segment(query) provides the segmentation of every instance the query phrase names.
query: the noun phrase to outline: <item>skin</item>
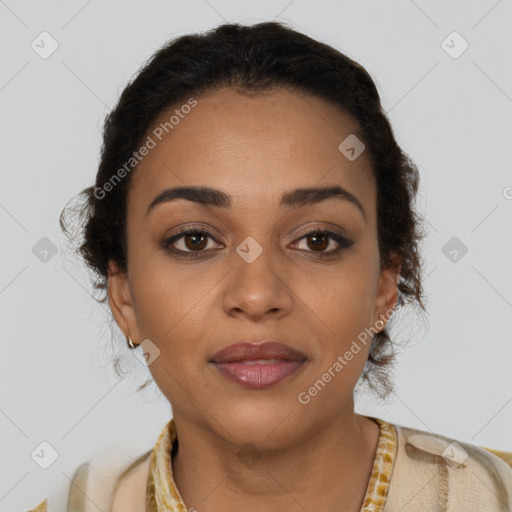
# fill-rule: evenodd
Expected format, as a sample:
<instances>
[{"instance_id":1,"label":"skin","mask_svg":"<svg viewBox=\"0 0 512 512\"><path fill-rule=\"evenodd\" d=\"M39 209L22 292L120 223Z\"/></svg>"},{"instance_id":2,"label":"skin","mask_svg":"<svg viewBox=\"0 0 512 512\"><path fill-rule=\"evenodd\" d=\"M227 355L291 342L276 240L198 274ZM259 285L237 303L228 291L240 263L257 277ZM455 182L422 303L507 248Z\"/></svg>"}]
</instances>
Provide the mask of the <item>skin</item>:
<instances>
[{"instance_id":1,"label":"skin","mask_svg":"<svg viewBox=\"0 0 512 512\"><path fill-rule=\"evenodd\" d=\"M359 133L355 119L321 99L282 89L249 98L227 88L197 96L198 103L139 164L130 183L127 212L128 272L124 273L112 262L109 278L109 303L118 326L137 344L149 338L161 352L149 367L155 381L171 404L180 447L172 462L173 476L186 505L202 512L233 510L243 511L308 510L359 512L371 472L379 436L378 423L354 412L353 392L369 353L369 343L305 406L296 397L319 379L364 329L375 325L396 304L399 267L380 269L377 235L377 191L367 150L350 162L337 147L351 133ZM207 359L216 351L239 340L278 340L304 352L308 360L297 373L268 389L248 389L225 378ZM163 189L187 185L204 185L232 195L232 208L206 207L185 199L160 204L146 216L147 206ZM339 185L360 199L365 215L352 203L334 198L298 208L282 208L277 204L282 194L293 188ZM193 261L166 251L163 242L185 225L210 232L201 247L203 255ZM317 254L335 249L339 243L328 238L320 249L305 234L315 229L327 229L343 235L354 243L335 256L322 259ZM250 235L264 251L249 264L235 250ZM193 236L174 241L173 248L193 252ZM257 455L250 464L239 457L249 442ZM172 115L175 107L162 114L155 126Z\"/></svg>"}]
</instances>

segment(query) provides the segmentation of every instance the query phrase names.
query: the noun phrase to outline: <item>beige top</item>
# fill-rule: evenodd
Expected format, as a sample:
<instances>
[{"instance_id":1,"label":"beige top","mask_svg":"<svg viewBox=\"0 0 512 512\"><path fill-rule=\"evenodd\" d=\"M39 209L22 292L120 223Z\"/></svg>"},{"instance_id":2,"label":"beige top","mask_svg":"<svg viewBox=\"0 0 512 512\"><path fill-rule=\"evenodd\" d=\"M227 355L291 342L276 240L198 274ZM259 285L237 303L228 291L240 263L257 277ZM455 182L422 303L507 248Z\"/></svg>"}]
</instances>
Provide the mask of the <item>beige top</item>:
<instances>
[{"instance_id":1,"label":"beige top","mask_svg":"<svg viewBox=\"0 0 512 512\"><path fill-rule=\"evenodd\" d=\"M512 469L504 460L512 461L512 454L484 449L435 434L391 424L377 418L370 418L379 424L380 434L372 471L360 512L395 512L399 510L410 512L486 512L510 512L512 505ZM195 512L194 508L187 508L173 478L171 458L177 446L177 438L174 420L172 418L164 427L154 447L135 460L127 467L118 461L95 460L84 463L76 471L70 486L67 512L94 512L98 510L114 512ZM27 512L58 512L47 508L46 499L39 506Z\"/></svg>"}]
</instances>

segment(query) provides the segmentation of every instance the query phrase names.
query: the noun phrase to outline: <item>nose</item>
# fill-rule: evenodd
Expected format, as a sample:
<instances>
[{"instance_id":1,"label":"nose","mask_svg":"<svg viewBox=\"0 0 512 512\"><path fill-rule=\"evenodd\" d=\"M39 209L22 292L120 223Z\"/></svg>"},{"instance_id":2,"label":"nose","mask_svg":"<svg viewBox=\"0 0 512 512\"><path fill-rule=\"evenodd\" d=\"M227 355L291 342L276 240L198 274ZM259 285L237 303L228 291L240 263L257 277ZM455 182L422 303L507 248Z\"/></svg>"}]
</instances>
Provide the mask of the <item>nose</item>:
<instances>
[{"instance_id":1,"label":"nose","mask_svg":"<svg viewBox=\"0 0 512 512\"><path fill-rule=\"evenodd\" d=\"M275 319L288 315L292 308L294 300L289 280L289 272L285 272L285 267L272 252L270 248L264 249L253 261L234 251L232 258L232 271L226 275L227 283L224 293L223 306L226 313L231 316L244 316L253 321L261 321L270 316Z\"/></svg>"}]
</instances>

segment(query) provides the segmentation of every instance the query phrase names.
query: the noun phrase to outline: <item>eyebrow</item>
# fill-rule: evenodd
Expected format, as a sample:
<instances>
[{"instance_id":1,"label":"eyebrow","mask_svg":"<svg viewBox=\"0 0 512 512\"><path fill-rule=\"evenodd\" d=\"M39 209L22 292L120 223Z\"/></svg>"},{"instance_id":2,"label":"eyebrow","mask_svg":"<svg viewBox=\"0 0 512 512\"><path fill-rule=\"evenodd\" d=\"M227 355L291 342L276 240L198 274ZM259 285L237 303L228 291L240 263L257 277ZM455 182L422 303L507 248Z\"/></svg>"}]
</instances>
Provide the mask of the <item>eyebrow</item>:
<instances>
[{"instance_id":1,"label":"eyebrow","mask_svg":"<svg viewBox=\"0 0 512 512\"><path fill-rule=\"evenodd\" d=\"M210 206L224 208L231 208L233 197L220 190L205 186L183 186L166 189L156 196L148 206L146 216L159 204L165 203L179 199L185 199L199 204L205 206ZM366 213L360 201L351 193L345 189L339 186L328 186L330 187L299 188L284 193L279 202L280 207L295 208L316 204L329 199L334 198L350 202L358 208L366 221Z\"/></svg>"}]
</instances>

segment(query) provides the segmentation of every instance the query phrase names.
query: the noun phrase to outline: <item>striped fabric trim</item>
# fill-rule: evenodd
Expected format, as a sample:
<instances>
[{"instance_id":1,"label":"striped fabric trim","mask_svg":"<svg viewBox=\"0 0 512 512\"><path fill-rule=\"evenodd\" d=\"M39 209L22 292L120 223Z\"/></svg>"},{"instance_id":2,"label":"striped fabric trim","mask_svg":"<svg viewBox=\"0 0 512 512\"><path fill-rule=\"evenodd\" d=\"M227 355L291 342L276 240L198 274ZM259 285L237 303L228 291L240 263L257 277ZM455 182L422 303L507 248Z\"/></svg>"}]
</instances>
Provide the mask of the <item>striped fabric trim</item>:
<instances>
[{"instance_id":1,"label":"striped fabric trim","mask_svg":"<svg viewBox=\"0 0 512 512\"><path fill-rule=\"evenodd\" d=\"M27 512L47 512L47 499L45 499L35 508L34 508Z\"/></svg>"},{"instance_id":2,"label":"striped fabric trim","mask_svg":"<svg viewBox=\"0 0 512 512\"><path fill-rule=\"evenodd\" d=\"M381 512L384 508L388 492L397 452L397 431L393 425L377 418L369 418L377 422L380 429L380 434L371 476L368 485L361 512Z\"/></svg>"},{"instance_id":3,"label":"striped fabric trim","mask_svg":"<svg viewBox=\"0 0 512 512\"><path fill-rule=\"evenodd\" d=\"M172 475L171 452L177 437L174 419L171 419L163 429L151 454L146 497L146 512L187 512L187 508L180 494ZM379 424L380 434L371 476L367 488L361 512L383 512L397 450L397 433L394 426L380 419L369 417Z\"/></svg>"},{"instance_id":4,"label":"striped fabric trim","mask_svg":"<svg viewBox=\"0 0 512 512\"><path fill-rule=\"evenodd\" d=\"M146 512L187 512L187 509L175 483L172 474L171 451L177 436L174 419L171 419L164 428L158 439L154 449L151 454L150 463L150 468L148 477L146 503Z\"/></svg>"}]
</instances>

